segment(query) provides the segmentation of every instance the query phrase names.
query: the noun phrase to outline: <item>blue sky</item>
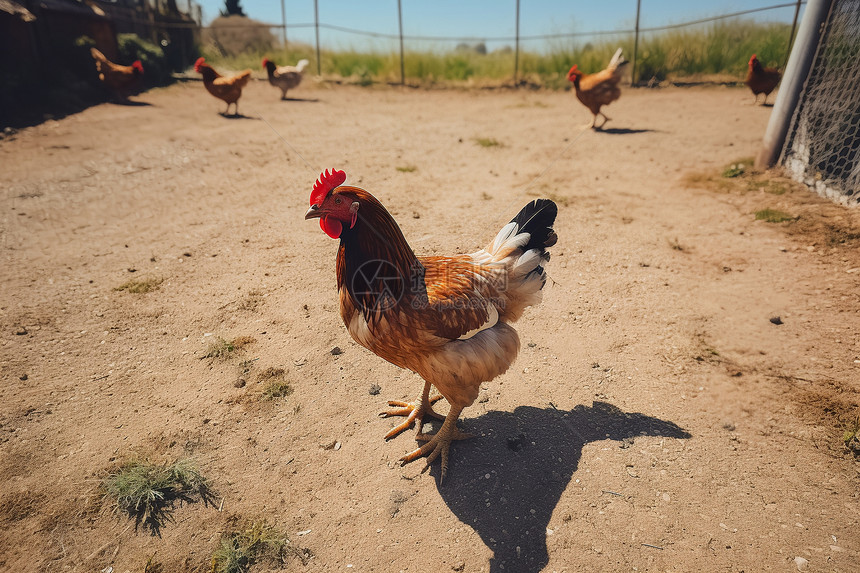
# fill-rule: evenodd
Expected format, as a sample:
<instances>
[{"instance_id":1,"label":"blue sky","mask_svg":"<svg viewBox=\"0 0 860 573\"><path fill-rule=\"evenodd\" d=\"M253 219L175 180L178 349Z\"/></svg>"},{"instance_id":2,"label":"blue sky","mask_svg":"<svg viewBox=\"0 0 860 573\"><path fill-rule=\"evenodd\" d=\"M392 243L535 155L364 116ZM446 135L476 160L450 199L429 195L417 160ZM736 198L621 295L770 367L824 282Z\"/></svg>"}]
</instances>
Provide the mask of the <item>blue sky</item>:
<instances>
[{"instance_id":1,"label":"blue sky","mask_svg":"<svg viewBox=\"0 0 860 573\"><path fill-rule=\"evenodd\" d=\"M512 37L515 33L516 0L402 0L404 34L416 36L479 38ZM520 15L520 32L522 36L602 30L631 29L635 24L636 0L521 0ZM792 0L642 0L640 27L654 27L762 7L792 3ZM398 34L397 0L319 0L319 18L322 23L370 32ZM309 43L314 41L314 28L289 28L290 25L314 23L314 0L284 0L288 28L287 40ZM321 42L325 47L362 49L369 46L381 49L392 48L387 40L374 40L360 35L321 29ZM239 0L247 16L260 21L277 24L281 23L281 3L277 0ZM751 15L757 20L790 22L795 13L792 6ZM204 23L209 23L224 6L223 0L198 0L203 8ZM432 45L453 48L457 41L437 41ZM540 49L540 43L528 41L523 44L526 49ZM488 42L490 50L510 42Z\"/></svg>"}]
</instances>

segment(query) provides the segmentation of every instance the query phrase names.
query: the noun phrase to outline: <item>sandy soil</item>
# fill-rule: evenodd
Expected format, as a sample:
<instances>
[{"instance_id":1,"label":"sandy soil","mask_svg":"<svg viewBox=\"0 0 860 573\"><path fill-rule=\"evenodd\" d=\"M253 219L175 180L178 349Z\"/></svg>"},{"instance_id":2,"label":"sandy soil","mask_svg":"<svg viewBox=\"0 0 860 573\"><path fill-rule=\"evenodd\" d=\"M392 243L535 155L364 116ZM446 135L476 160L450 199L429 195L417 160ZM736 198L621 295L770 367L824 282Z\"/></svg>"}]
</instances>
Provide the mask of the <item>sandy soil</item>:
<instances>
[{"instance_id":1,"label":"sandy soil","mask_svg":"<svg viewBox=\"0 0 860 573\"><path fill-rule=\"evenodd\" d=\"M227 119L199 82L190 82L139 95L136 106L106 104L20 132L1 141L2 281L0 316L0 570L144 572L206 570L221 538L249 520L267 519L313 557L284 564L291 571L856 571L860 558L860 466L843 445L843 432L857 414L860 382L860 211L838 207L794 188L780 196L743 181L718 181L725 165L756 152L770 113L741 88L628 90L606 111L613 120L601 134L582 129L591 116L569 93L424 91L305 84L281 103L277 89L255 81L239 103L243 118ZM544 301L516 324L524 345L512 371L484 385L479 400L464 412L461 427L479 437L454 444L448 477L440 486L438 462L422 475L423 461L401 467L396 460L416 446L411 431L384 443L393 420L378 418L388 399L414 400L423 383L353 343L338 316L334 275L335 243L303 216L311 187L320 169L338 167L390 207L416 252L446 254L480 249L527 200L543 195L559 202L558 235ZM131 458L167 462L192 456L215 490L211 504L177 502L158 535L113 511L98 487L103 476ZM801 219L780 225L754 220L753 212L765 207L782 209ZM262 394L278 368L294 393L266 401ZM160 280L157 290L137 294L115 289L131 280ZM205 357L218 338L245 343L220 357ZM493 138L501 145L481 147L478 138Z\"/></svg>"}]
</instances>

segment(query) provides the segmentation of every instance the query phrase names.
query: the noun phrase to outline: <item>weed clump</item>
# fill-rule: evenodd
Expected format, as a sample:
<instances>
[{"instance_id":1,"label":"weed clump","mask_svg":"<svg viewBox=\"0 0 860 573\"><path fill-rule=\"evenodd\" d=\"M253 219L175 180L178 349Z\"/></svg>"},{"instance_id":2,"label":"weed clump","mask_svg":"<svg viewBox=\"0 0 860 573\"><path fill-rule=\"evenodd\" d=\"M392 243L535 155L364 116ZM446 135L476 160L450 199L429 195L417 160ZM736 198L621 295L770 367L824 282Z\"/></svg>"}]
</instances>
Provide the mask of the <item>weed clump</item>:
<instances>
[{"instance_id":1,"label":"weed clump","mask_svg":"<svg viewBox=\"0 0 860 573\"><path fill-rule=\"evenodd\" d=\"M124 512L135 519L137 525L145 525L156 535L164 523L170 520L170 515L174 501L179 500L189 501L202 500L206 503L210 501L211 491L207 479L203 477L192 460L182 459L171 463L159 465L146 461L133 460L124 464L104 478L102 485L105 497L113 500L117 511Z\"/></svg>"},{"instance_id":2,"label":"weed clump","mask_svg":"<svg viewBox=\"0 0 860 573\"><path fill-rule=\"evenodd\" d=\"M294 547L286 535L264 521L256 521L222 538L221 543L212 556L212 573L244 573L257 562L268 561L276 565L284 565L291 556L298 557L305 566L312 555L308 549L302 549Z\"/></svg>"}]
</instances>

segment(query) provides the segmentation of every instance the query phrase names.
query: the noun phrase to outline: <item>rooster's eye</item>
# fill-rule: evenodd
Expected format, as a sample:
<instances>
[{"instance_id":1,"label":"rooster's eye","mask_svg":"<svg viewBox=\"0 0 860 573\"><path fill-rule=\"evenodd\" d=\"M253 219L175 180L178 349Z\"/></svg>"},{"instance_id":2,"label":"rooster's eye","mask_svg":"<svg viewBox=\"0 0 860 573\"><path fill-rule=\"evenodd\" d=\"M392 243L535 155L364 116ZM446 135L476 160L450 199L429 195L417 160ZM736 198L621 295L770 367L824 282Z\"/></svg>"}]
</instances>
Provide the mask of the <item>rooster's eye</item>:
<instances>
[{"instance_id":1,"label":"rooster's eye","mask_svg":"<svg viewBox=\"0 0 860 573\"><path fill-rule=\"evenodd\" d=\"M337 204L341 204L342 203L342 199L338 197L338 198L335 199L335 203Z\"/></svg>"}]
</instances>

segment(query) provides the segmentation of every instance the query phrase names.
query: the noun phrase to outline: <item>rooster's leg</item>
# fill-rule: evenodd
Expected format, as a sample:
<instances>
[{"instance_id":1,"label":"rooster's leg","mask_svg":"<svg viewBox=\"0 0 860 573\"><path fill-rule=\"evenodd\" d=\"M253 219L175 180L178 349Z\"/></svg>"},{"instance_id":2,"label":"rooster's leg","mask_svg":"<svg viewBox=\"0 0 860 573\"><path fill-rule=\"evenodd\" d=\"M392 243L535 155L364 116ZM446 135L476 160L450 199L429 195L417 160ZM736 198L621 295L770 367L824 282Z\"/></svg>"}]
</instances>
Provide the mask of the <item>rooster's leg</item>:
<instances>
[{"instance_id":1,"label":"rooster's leg","mask_svg":"<svg viewBox=\"0 0 860 573\"><path fill-rule=\"evenodd\" d=\"M403 465L427 454L427 460L422 472L426 471L434 460L442 454L440 484L443 480L447 472L450 443L454 440L460 440L474 437L470 434L461 432L457 427L457 420L464 407L452 404L449 412L440 430L434 436L427 436L420 433L417 439L428 440L426 444L400 459Z\"/></svg>"},{"instance_id":2,"label":"rooster's leg","mask_svg":"<svg viewBox=\"0 0 860 573\"><path fill-rule=\"evenodd\" d=\"M612 118L608 118L603 112L599 112L599 115L603 116L604 120L603 121L597 129L602 129L606 122L610 120ZM596 120L596 115L595 117L595 122Z\"/></svg>"},{"instance_id":3,"label":"rooster's leg","mask_svg":"<svg viewBox=\"0 0 860 573\"><path fill-rule=\"evenodd\" d=\"M436 413L432 408L432 404L441 399L442 395L436 395L430 399L429 394L431 383L425 382L424 390L418 404L396 401L389 401L389 406L400 408L380 413L381 417L401 416L407 416L407 419L401 424L391 429L383 438L387 440L394 437L410 427L417 419L418 425L418 432L421 432L422 423L424 415L429 415L438 419L444 419L444 417Z\"/></svg>"}]
</instances>

